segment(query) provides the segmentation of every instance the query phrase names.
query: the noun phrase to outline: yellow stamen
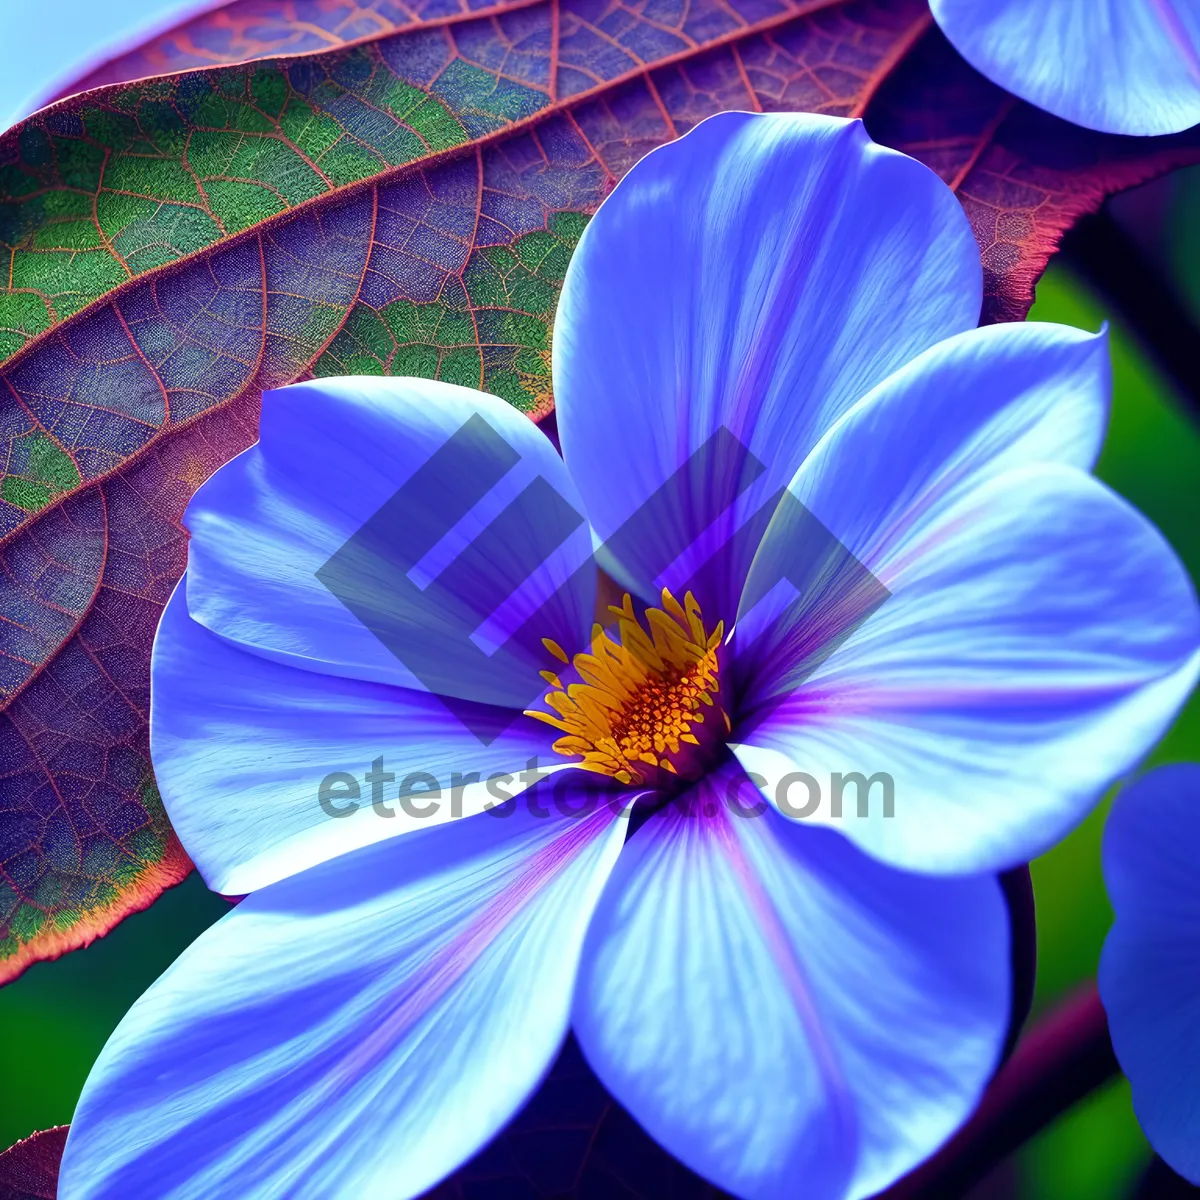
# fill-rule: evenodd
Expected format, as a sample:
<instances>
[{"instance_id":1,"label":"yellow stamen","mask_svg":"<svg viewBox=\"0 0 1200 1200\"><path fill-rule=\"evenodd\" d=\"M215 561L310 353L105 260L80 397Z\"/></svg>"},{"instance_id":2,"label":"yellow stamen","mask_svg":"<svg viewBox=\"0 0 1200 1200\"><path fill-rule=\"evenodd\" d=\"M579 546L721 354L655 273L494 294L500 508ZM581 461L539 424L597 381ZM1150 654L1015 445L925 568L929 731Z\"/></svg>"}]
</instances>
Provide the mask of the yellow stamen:
<instances>
[{"instance_id":1,"label":"yellow stamen","mask_svg":"<svg viewBox=\"0 0 1200 1200\"><path fill-rule=\"evenodd\" d=\"M553 745L560 754L580 757L579 767L637 786L647 781L653 767L677 775L703 744L693 730L705 724L705 708L712 708L719 692L718 652L723 640L723 622L708 635L695 596L689 590L682 605L664 588L661 608L645 609L646 630L638 621L630 595L625 593L621 607L609 606L617 621L617 638L611 638L600 625L594 626L589 650L575 655L572 664L580 680L565 687L554 671L541 672L551 687L543 701L553 712L531 710L527 713L564 733ZM543 638L547 650L564 663L570 661L556 642ZM729 717L718 707L727 733ZM720 734L714 726L708 740Z\"/></svg>"},{"instance_id":2,"label":"yellow stamen","mask_svg":"<svg viewBox=\"0 0 1200 1200\"><path fill-rule=\"evenodd\" d=\"M564 664L569 664L570 660L567 654L558 643L551 639L543 637L542 641L547 650L557 658Z\"/></svg>"}]
</instances>

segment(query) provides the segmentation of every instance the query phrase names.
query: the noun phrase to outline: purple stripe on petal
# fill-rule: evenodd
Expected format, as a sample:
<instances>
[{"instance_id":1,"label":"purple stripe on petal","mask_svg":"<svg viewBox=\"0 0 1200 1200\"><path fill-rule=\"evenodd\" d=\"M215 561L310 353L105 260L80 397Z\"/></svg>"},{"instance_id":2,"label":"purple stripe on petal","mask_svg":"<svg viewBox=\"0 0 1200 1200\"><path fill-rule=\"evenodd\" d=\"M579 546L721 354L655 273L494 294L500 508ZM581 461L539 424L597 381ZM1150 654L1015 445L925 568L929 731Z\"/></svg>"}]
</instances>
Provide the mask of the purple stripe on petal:
<instances>
[{"instance_id":1,"label":"purple stripe on petal","mask_svg":"<svg viewBox=\"0 0 1200 1200\"><path fill-rule=\"evenodd\" d=\"M661 585L680 595L691 585L706 613L730 621L765 517L821 434L876 384L938 340L976 325L982 293L978 251L961 209L948 188L921 164L872 144L860 124L812 115L726 113L708 120L636 164L588 225L569 267L555 321L553 363L562 451L607 555L604 565L624 585L652 602ZM644 524L645 536L617 545L618 530L643 516L665 488L670 493ZM723 437L711 471L695 458ZM712 555L722 555L720 572L699 569Z\"/></svg>"},{"instance_id":2,"label":"purple stripe on petal","mask_svg":"<svg viewBox=\"0 0 1200 1200\"><path fill-rule=\"evenodd\" d=\"M565 1038L582 938L626 833L624 823L604 806L584 818L540 817L519 801L506 816L480 815L348 854L251 895L198 939L129 1012L99 1057L80 1101L63 1161L60 1195L105 1200L168 1193L186 1200L229 1194L256 1200L285 1195L314 1200L332 1195L417 1197L470 1157L500 1129L533 1091Z\"/></svg>"},{"instance_id":3,"label":"purple stripe on petal","mask_svg":"<svg viewBox=\"0 0 1200 1200\"><path fill-rule=\"evenodd\" d=\"M584 1053L602 1081L660 1143L715 1184L749 1200L784 1200L801 1182L806 1200L842 1200L876 1194L935 1149L972 1110L997 1060L1007 1029L1009 994L1006 911L999 887L991 877L941 881L889 869L864 856L833 832L791 826L764 803L752 817L755 784L731 762L649 820L628 842L588 933L573 1021Z\"/></svg>"}]
</instances>

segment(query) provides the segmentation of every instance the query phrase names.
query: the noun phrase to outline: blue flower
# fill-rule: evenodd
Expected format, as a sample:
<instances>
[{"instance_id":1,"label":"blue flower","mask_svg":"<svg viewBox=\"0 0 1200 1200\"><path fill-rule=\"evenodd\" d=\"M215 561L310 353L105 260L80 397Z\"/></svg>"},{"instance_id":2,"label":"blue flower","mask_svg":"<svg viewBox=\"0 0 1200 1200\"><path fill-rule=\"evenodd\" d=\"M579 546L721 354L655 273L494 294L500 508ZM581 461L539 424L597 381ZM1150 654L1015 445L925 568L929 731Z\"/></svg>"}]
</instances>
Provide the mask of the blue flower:
<instances>
[{"instance_id":1,"label":"blue flower","mask_svg":"<svg viewBox=\"0 0 1200 1200\"><path fill-rule=\"evenodd\" d=\"M1061 118L1090 129L1120 134L1155 135L1174 133L1200 123L1200 6L1193 0L929 0L937 24L964 58L989 79L1021 98Z\"/></svg>"},{"instance_id":2,"label":"blue flower","mask_svg":"<svg viewBox=\"0 0 1200 1200\"><path fill-rule=\"evenodd\" d=\"M1119 793L1106 827L1103 850L1105 879L1116 916L1102 955L1099 984L1118 1061L1131 1083L1135 1112L1154 1149L1177 1173L1200 1185L1200 844L1200 764L1188 763L1158 768Z\"/></svg>"},{"instance_id":3,"label":"blue flower","mask_svg":"<svg viewBox=\"0 0 1200 1200\"><path fill-rule=\"evenodd\" d=\"M1087 474L1102 441L1109 383L1105 336L1037 323L976 329L983 283L976 242L953 194L921 164L870 143L860 123L806 115L722 114L639 162L594 216L571 261L555 322L553 364L562 457L531 422L491 395L422 379L320 379L266 395L259 443L215 475L191 503L189 570L163 614L153 658L152 756L172 822L211 888L250 896L196 941L130 1011L101 1054L80 1101L63 1162L60 1196L416 1196L485 1145L534 1091L571 1026L599 1077L660 1143L714 1183L744 1197L873 1195L929 1155L972 1111L996 1063L1009 1021L1009 929L995 874L1056 842L1157 738L1192 685L1200 662L1200 614L1183 568L1145 520ZM615 590L611 625L596 628L595 547ZM843 817L833 777L861 798Z\"/></svg>"}]
</instances>

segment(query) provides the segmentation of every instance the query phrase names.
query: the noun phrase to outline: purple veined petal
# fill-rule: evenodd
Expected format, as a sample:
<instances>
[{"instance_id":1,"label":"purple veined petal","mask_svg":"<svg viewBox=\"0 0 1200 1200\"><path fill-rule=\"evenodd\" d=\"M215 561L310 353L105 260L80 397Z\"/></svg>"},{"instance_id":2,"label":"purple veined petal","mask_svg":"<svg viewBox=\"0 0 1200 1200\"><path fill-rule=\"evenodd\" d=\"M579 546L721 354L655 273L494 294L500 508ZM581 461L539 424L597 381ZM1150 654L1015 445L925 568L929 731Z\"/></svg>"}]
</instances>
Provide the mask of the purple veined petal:
<instances>
[{"instance_id":1,"label":"purple veined petal","mask_svg":"<svg viewBox=\"0 0 1200 1200\"><path fill-rule=\"evenodd\" d=\"M878 382L937 341L976 325L983 293L978 248L961 207L936 175L912 159L871 143L860 122L813 115L724 113L705 120L682 138L647 155L622 180L591 221L571 261L554 323L553 369L562 450L603 548L603 562L618 580L653 602L662 583L677 591L690 582L713 619L731 617L746 569L770 505L825 430ZM710 554L718 563L695 575Z\"/></svg>"},{"instance_id":2,"label":"purple veined petal","mask_svg":"<svg viewBox=\"0 0 1200 1200\"><path fill-rule=\"evenodd\" d=\"M736 755L747 769L774 781L791 772L807 772L822 787L819 803L802 818L835 827L863 850L897 867L941 873L996 871L1027 861L1060 840L1088 811L1111 781L1135 765L1166 729L1200 674L1200 612L1190 580L1170 547L1141 514L1084 472L1056 465L1034 465L1006 471L910 527L867 566L892 595L761 720L733 733ZM798 494L824 520L837 488L821 481Z\"/></svg>"},{"instance_id":3,"label":"purple veined petal","mask_svg":"<svg viewBox=\"0 0 1200 1200\"><path fill-rule=\"evenodd\" d=\"M944 340L898 370L855 406L824 437L797 474L758 551L742 595L730 647L742 697L743 720L791 693L830 651L889 596L874 570L918 527L930 523L972 489L1014 467L1048 461L1090 470L1103 442L1112 388L1106 331L1096 336L1068 326L1030 322L985 326Z\"/></svg>"},{"instance_id":4,"label":"purple veined petal","mask_svg":"<svg viewBox=\"0 0 1200 1200\"><path fill-rule=\"evenodd\" d=\"M1156 135L1174 133L1200 123L1200 10L1192 0L929 0L935 19L952 44L974 67L998 85L1054 115L1090 129L1119 134Z\"/></svg>"},{"instance_id":5,"label":"purple veined petal","mask_svg":"<svg viewBox=\"0 0 1200 1200\"><path fill-rule=\"evenodd\" d=\"M527 717L475 706L472 725L491 721L503 731L486 744L436 696L418 690L305 671L250 653L211 633L187 614L182 581L167 605L157 633L152 660L151 755L158 785L174 829L211 889L239 896L365 845L475 813L521 791L535 774L562 763L551 749L553 730Z\"/></svg>"},{"instance_id":6,"label":"purple veined petal","mask_svg":"<svg viewBox=\"0 0 1200 1200\"><path fill-rule=\"evenodd\" d=\"M1124 789L1117 797L1104 836L1104 875L1116 918L1101 957L1099 985L1117 1058L1130 1081L1137 1118L1155 1150L1177 1173L1200 1185L1200 871L1200 764L1188 763L1158 768Z\"/></svg>"},{"instance_id":7,"label":"purple veined petal","mask_svg":"<svg viewBox=\"0 0 1200 1200\"><path fill-rule=\"evenodd\" d=\"M419 1195L485 1145L534 1090L565 1037L582 937L620 848L626 824L602 805L582 817L536 818L520 803L505 817L485 814L348 854L252 895L193 943L126 1015L96 1061L75 1113L59 1179L62 1200L171 1194L179 1200L235 1195L246 1200Z\"/></svg>"},{"instance_id":8,"label":"purple veined petal","mask_svg":"<svg viewBox=\"0 0 1200 1200\"><path fill-rule=\"evenodd\" d=\"M590 536L577 492L551 442L528 419L494 396L439 382L414 379L350 377L307 382L265 393L259 443L219 470L195 495L184 517L191 537L187 578L187 609L205 627L251 652L312 671L405 686L520 710L535 700L544 686L536 673L550 662L540 639L550 637L571 651L584 645L593 615L595 578Z\"/></svg>"},{"instance_id":9,"label":"purple veined petal","mask_svg":"<svg viewBox=\"0 0 1200 1200\"><path fill-rule=\"evenodd\" d=\"M828 831L796 827L768 808L736 764L728 764L647 822L630 840L609 882L585 943L573 1021L584 1053L608 1089L665 1148L719 1186L749 1200L795 1197L799 1183L807 1200L851 1200L875 1194L933 1152L970 1114L998 1061L1010 1014L1009 929L1000 887L992 877L939 880L891 870Z\"/></svg>"}]
</instances>

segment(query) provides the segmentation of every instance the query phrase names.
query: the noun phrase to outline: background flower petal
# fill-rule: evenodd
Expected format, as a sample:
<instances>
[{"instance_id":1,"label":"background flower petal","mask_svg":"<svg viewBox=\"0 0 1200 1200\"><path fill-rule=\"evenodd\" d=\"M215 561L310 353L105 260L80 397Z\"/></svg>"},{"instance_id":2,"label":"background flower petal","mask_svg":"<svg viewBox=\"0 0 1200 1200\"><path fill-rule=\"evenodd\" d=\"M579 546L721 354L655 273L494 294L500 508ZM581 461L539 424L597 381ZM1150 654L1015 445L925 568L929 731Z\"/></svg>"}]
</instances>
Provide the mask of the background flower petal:
<instances>
[{"instance_id":1,"label":"background flower petal","mask_svg":"<svg viewBox=\"0 0 1200 1200\"><path fill-rule=\"evenodd\" d=\"M519 714L473 706L468 726L435 695L412 689L314 673L262 658L214 635L187 614L181 582L164 612L155 643L152 684L151 751L157 781L174 828L211 889L238 896L361 846L477 811L498 798L486 788L491 775L511 772L499 794L517 794L524 785L518 775L538 756L543 767L558 759L549 748L554 730ZM363 779L378 758L392 779L378 782L381 807L373 808L373 787ZM412 813L406 813L398 797L408 778ZM489 724L502 732L486 744L476 732ZM322 805L322 783L330 788Z\"/></svg>"},{"instance_id":2,"label":"background flower petal","mask_svg":"<svg viewBox=\"0 0 1200 1200\"><path fill-rule=\"evenodd\" d=\"M871 143L860 123L812 115L727 113L708 119L675 143L654 151L634 166L592 219L570 264L554 324L553 369L563 453L617 579L655 600L658 580L678 589L710 554L726 547L734 560L707 574L701 601L729 619L763 521L738 549L729 548L730 536L786 484L822 433L871 387L933 343L977 324L982 288L978 248L961 207L938 177L916 161ZM699 538L685 559L666 569Z\"/></svg>"},{"instance_id":3,"label":"background flower petal","mask_svg":"<svg viewBox=\"0 0 1200 1200\"><path fill-rule=\"evenodd\" d=\"M573 1022L585 1054L607 1087L667 1150L720 1186L749 1199L794 1196L799 1182L807 1200L871 1196L932 1152L969 1115L995 1065L1006 1033L1010 1000L1008 918L998 884L992 877L938 880L890 870L827 831L790 825L763 803L757 816L733 814L729 797L751 809L758 797L752 782L732 763L655 816L630 840L613 874L586 941Z\"/></svg>"},{"instance_id":4,"label":"background flower petal","mask_svg":"<svg viewBox=\"0 0 1200 1200\"><path fill-rule=\"evenodd\" d=\"M1101 959L1099 984L1117 1057L1131 1084L1138 1119L1156 1151L1180 1174L1200 1185L1200 871L1200 763L1161 767L1124 789L1117 798L1104 833L1104 874L1116 917Z\"/></svg>"},{"instance_id":5,"label":"background flower petal","mask_svg":"<svg viewBox=\"0 0 1200 1200\"><path fill-rule=\"evenodd\" d=\"M1119 134L1156 135L1178 132L1200 122L1200 9L1190 0L929 0L935 19L952 44L977 70L1007 90L1049 112L1086 128Z\"/></svg>"},{"instance_id":6,"label":"background flower petal","mask_svg":"<svg viewBox=\"0 0 1200 1200\"><path fill-rule=\"evenodd\" d=\"M543 690L536 672L550 662L540 638L552 637L569 649L582 647L592 619L595 572L590 565L591 543L580 500L552 443L525 417L494 396L430 380L350 377L298 384L265 394L259 443L220 470L197 493L185 515L191 538L186 587L190 614L212 631L261 655L329 674L421 687L474 701L524 708ZM514 634L518 645L498 650Z\"/></svg>"},{"instance_id":7,"label":"background flower petal","mask_svg":"<svg viewBox=\"0 0 1200 1200\"><path fill-rule=\"evenodd\" d=\"M235 1194L240 1197L417 1196L466 1159L498 1131L539 1082L566 1033L579 950L592 910L619 849L626 825L603 808L579 819L537 819L523 808L503 818L485 814L349 854L252 895L197 940L130 1010L98 1059L75 1114L59 1181L62 1200L171 1194L179 1200Z\"/></svg>"},{"instance_id":8,"label":"background flower petal","mask_svg":"<svg viewBox=\"0 0 1200 1200\"><path fill-rule=\"evenodd\" d=\"M1007 471L918 523L866 564L892 595L805 678L733 737L744 766L773 782L790 771L808 771L825 790L811 821L833 825L866 851L899 867L940 873L998 870L1024 862L1053 845L1084 815L1111 781L1136 763L1166 729L1200 671L1200 613L1190 581L1171 549L1143 517L1090 476L1068 467L1037 465ZM894 784L894 817L884 804L885 778L861 811L853 787L880 772ZM837 807L835 777L854 774L843 815ZM800 491L823 519L828 510L818 490Z\"/></svg>"}]
</instances>

